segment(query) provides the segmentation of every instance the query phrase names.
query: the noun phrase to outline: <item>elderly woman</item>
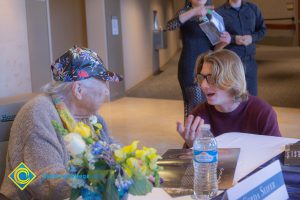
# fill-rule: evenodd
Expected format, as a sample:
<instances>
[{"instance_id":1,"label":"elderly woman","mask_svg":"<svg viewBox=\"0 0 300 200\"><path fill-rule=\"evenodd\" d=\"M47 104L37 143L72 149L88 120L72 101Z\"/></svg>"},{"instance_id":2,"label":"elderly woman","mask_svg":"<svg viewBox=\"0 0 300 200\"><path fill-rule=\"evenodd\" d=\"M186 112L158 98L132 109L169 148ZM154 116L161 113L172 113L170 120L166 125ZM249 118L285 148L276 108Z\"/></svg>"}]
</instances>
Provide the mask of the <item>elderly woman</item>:
<instances>
[{"instance_id":1,"label":"elderly woman","mask_svg":"<svg viewBox=\"0 0 300 200\"><path fill-rule=\"evenodd\" d=\"M204 55L199 57L196 64L197 70L197 80L207 99L207 102L198 105L188 117L188 118L184 127L181 122L177 122L177 130L185 141L188 147L193 147L193 141L200 132L200 128L201 124L206 123L211 125L212 133L217 136L227 132L241 132L265 135L277 136L281 136L278 126L277 118L276 114L270 105L256 97L247 95L246 84L243 65L239 57L234 52L227 50L222 50Z\"/></svg>"},{"instance_id":2,"label":"elderly woman","mask_svg":"<svg viewBox=\"0 0 300 200\"><path fill-rule=\"evenodd\" d=\"M98 137L104 141L109 143L112 141L108 134L106 125L102 118L97 115L99 109L109 94L109 90L107 85L107 81L117 82L121 80L120 76L105 69L102 61L95 52L88 49L74 46L63 55L55 61L51 68L54 80L44 87L45 94L37 97L26 104L19 112L14 122L11 130L8 148L5 176L1 188L1 193L11 199L64 199L69 197L70 189L64 179L43 179L43 174L66 174L69 155L64 141L61 135L57 134L51 123L53 119L61 124L66 125L66 120L60 109L70 113L77 122L81 121L89 125L94 133L94 130L89 119L91 115L96 115L98 119L98 123L101 123L103 127ZM27 186L24 190L20 190L7 176L23 161L36 175L36 179Z\"/></svg>"}]
</instances>

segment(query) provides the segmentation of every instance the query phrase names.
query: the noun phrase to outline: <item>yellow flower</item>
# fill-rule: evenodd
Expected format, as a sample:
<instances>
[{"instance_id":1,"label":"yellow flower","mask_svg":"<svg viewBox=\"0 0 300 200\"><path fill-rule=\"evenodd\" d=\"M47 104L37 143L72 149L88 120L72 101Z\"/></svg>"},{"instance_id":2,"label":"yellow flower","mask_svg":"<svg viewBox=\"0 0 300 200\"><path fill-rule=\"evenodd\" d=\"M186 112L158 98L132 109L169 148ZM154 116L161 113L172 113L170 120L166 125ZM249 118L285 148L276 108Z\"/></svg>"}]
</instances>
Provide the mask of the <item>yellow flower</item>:
<instances>
[{"instance_id":1,"label":"yellow flower","mask_svg":"<svg viewBox=\"0 0 300 200\"><path fill-rule=\"evenodd\" d=\"M142 174L146 176L147 176L152 172L148 169L150 168L146 165L142 165L141 170Z\"/></svg>"},{"instance_id":2,"label":"yellow flower","mask_svg":"<svg viewBox=\"0 0 300 200\"><path fill-rule=\"evenodd\" d=\"M129 178L131 178L133 174L131 169L127 167L124 167L124 170L126 174Z\"/></svg>"},{"instance_id":3,"label":"yellow flower","mask_svg":"<svg viewBox=\"0 0 300 200\"><path fill-rule=\"evenodd\" d=\"M148 147L150 148L146 147L143 147L143 149L146 153L147 151L147 155L152 154L156 154L156 150L154 148Z\"/></svg>"},{"instance_id":4,"label":"yellow flower","mask_svg":"<svg viewBox=\"0 0 300 200\"><path fill-rule=\"evenodd\" d=\"M82 122L81 122L77 123L77 124L73 132L80 134L83 138L87 138L91 135L91 131L90 127Z\"/></svg>"},{"instance_id":5,"label":"yellow flower","mask_svg":"<svg viewBox=\"0 0 300 200\"><path fill-rule=\"evenodd\" d=\"M120 150L116 150L114 153L114 157L117 163L119 163L123 162L126 158L126 153L123 152L122 149L118 149Z\"/></svg>"},{"instance_id":6,"label":"yellow flower","mask_svg":"<svg viewBox=\"0 0 300 200\"><path fill-rule=\"evenodd\" d=\"M138 169L139 166L138 161L136 158L130 157L132 158L128 158L126 161L126 163L129 168L130 169L134 169L132 170L137 169Z\"/></svg>"},{"instance_id":7,"label":"yellow flower","mask_svg":"<svg viewBox=\"0 0 300 200\"><path fill-rule=\"evenodd\" d=\"M136 150L136 154L135 152L136 158L142 159L140 160L144 161L146 156L146 152L143 150Z\"/></svg>"},{"instance_id":8,"label":"yellow flower","mask_svg":"<svg viewBox=\"0 0 300 200\"><path fill-rule=\"evenodd\" d=\"M123 151L127 154L131 154L135 152L137 148L137 143L138 145L139 141L133 141L132 144L127 146L123 147Z\"/></svg>"},{"instance_id":9,"label":"yellow flower","mask_svg":"<svg viewBox=\"0 0 300 200\"><path fill-rule=\"evenodd\" d=\"M159 159L161 159L161 156L155 153L153 154L149 154L148 157L151 162L155 162Z\"/></svg>"},{"instance_id":10,"label":"yellow flower","mask_svg":"<svg viewBox=\"0 0 300 200\"><path fill-rule=\"evenodd\" d=\"M103 128L102 125L103 124L97 123L92 126L94 126L99 130L101 130Z\"/></svg>"}]
</instances>

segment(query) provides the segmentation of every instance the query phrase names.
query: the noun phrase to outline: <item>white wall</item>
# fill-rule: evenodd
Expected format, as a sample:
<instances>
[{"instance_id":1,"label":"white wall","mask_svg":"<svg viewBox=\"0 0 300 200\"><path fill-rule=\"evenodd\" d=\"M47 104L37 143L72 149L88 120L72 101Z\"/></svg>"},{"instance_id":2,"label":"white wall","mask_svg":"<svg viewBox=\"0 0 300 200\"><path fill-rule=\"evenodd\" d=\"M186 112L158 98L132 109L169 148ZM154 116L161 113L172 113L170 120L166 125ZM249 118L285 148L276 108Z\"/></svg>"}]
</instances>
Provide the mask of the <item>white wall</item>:
<instances>
[{"instance_id":1,"label":"white wall","mask_svg":"<svg viewBox=\"0 0 300 200\"><path fill-rule=\"evenodd\" d=\"M125 89L128 90L143 80L152 75L153 69L153 55L152 32L153 10L158 10L159 25L164 27L168 19L172 18L174 14L173 5L173 1L159 0L122 0L121 3L122 29L123 45L124 65L125 85ZM160 50L160 65L163 65L174 55L178 48L178 31L168 33L168 49L164 50Z\"/></svg>"},{"instance_id":2,"label":"white wall","mask_svg":"<svg viewBox=\"0 0 300 200\"><path fill-rule=\"evenodd\" d=\"M107 65L108 67L107 45L106 27L105 16L105 7L104 0L85 0L86 17L87 31L87 39L88 47L93 50L96 51L103 61L106 67Z\"/></svg>"},{"instance_id":3,"label":"white wall","mask_svg":"<svg viewBox=\"0 0 300 200\"><path fill-rule=\"evenodd\" d=\"M16 0L2 1L0 3L0 46L1 44L0 53L1 58L0 61L0 97L6 97L24 93L28 93L31 92L30 67L29 60L26 16L25 1Z\"/></svg>"},{"instance_id":4,"label":"white wall","mask_svg":"<svg viewBox=\"0 0 300 200\"><path fill-rule=\"evenodd\" d=\"M26 11L27 29L29 53L31 77L31 81L32 91L36 93L41 92L40 87L51 81L51 75L50 71L51 57L49 32L48 21L48 4L49 0L45 1L25 0Z\"/></svg>"},{"instance_id":5,"label":"white wall","mask_svg":"<svg viewBox=\"0 0 300 200\"><path fill-rule=\"evenodd\" d=\"M152 10L157 10L158 12L158 19L160 26L164 27L165 29L166 24L169 19L173 18L177 10L174 10L174 7L172 1L161 1L157 0L152 2ZM161 66L165 65L174 54L178 48L179 40L178 41L179 36L178 31L174 32L167 32L167 45L168 45L167 49L163 49L159 50L159 60L160 66ZM151 21L151 26L152 24L152 19Z\"/></svg>"}]
</instances>

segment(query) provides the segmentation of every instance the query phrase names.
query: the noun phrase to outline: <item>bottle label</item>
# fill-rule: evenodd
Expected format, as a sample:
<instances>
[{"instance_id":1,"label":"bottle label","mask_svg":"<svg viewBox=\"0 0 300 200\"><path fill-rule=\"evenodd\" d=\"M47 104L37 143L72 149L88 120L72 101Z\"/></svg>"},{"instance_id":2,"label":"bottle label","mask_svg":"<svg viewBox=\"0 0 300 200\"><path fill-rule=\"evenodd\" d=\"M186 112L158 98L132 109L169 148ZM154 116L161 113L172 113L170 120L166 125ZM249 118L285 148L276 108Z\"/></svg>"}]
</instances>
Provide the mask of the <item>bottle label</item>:
<instances>
[{"instance_id":1,"label":"bottle label","mask_svg":"<svg viewBox=\"0 0 300 200\"><path fill-rule=\"evenodd\" d=\"M194 150L194 161L195 161L199 163L213 163L217 162L218 158L218 151L216 150L208 151L204 151Z\"/></svg>"}]
</instances>

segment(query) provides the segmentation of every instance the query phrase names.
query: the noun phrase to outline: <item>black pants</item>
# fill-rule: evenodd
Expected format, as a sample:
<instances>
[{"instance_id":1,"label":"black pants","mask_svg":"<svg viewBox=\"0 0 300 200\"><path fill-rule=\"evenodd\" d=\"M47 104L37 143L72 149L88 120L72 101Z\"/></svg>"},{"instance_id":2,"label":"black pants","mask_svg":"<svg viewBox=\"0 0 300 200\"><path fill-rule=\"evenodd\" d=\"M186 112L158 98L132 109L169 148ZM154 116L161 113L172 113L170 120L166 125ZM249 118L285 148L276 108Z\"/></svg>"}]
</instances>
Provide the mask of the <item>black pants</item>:
<instances>
[{"instance_id":1,"label":"black pants","mask_svg":"<svg viewBox=\"0 0 300 200\"><path fill-rule=\"evenodd\" d=\"M257 96L258 90L258 80L257 76L258 76L257 72L258 66L255 60L255 58L251 58L249 59L242 59L245 70L245 74L247 85L247 89L250 94L254 96Z\"/></svg>"}]
</instances>

